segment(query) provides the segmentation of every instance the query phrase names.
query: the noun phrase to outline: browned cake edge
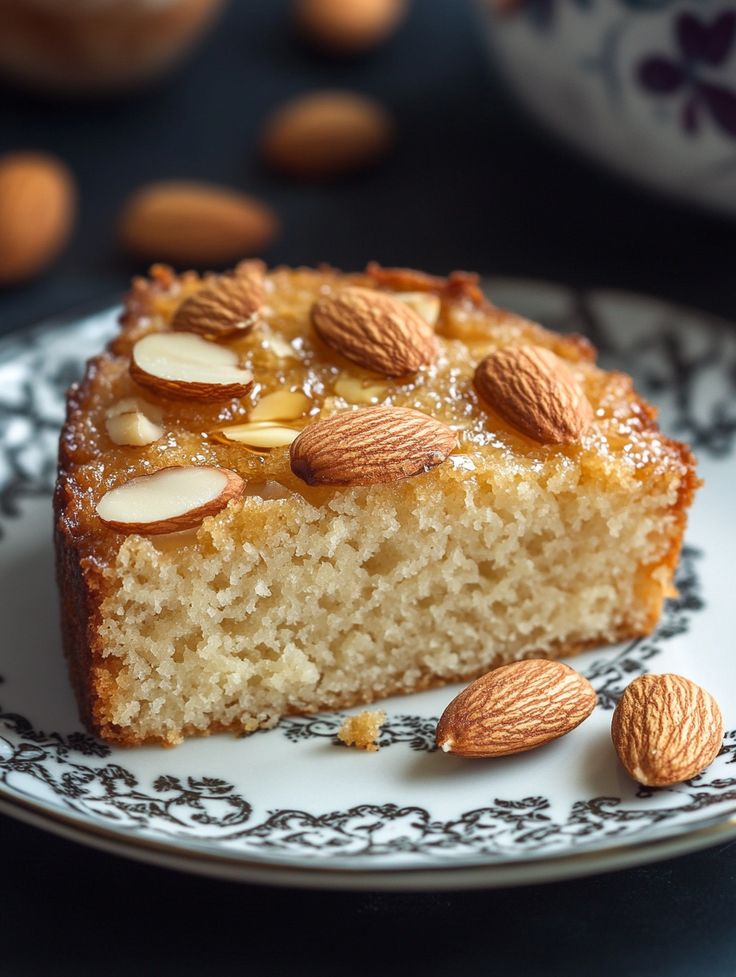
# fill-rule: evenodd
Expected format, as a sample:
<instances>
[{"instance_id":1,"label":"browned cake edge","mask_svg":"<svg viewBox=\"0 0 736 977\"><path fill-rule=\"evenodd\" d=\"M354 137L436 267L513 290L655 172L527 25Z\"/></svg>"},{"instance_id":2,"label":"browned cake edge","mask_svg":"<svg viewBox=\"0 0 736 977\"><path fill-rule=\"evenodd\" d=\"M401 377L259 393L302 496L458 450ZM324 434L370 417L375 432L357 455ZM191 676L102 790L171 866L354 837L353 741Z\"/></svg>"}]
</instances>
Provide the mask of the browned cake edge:
<instances>
[{"instance_id":1,"label":"browned cake edge","mask_svg":"<svg viewBox=\"0 0 736 977\"><path fill-rule=\"evenodd\" d=\"M109 722L108 706L118 664L105 656L99 636L100 609L106 596L103 572L92 560L83 556L64 517L71 488L67 473L71 461L65 456L64 437L60 442L59 468L54 500L56 571L60 600L62 643L82 720L91 733L119 746L155 745L170 746L180 741L154 737L137 737L131 730ZM458 271L443 279L409 269L385 268L371 262L362 277L376 285L409 291L431 291L442 295L445 301L469 301L492 308L479 288L477 276ZM667 568L672 579L678 562L690 504L700 483L696 473L694 456L687 445L662 436L662 441L677 451L686 473L679 486L678 497L671 510L675 517L669 551L657 567ZM121 320L123 325L151 312L155 298L194 273L175 274L163 266L155 266L150 279L137 278L127 298ZM410 694L457 682L468 682L503 662L501 655L487 666L442 677L425 674L410 691L403 686L390 689L385 696ZM623 623L610 643L638 638L651 632L660 618L663 600L656 592L649 595L650 610L645 627ZM600 644L598 640L560 644L552 650L526 652L525 658L557 658L575 655ZM104 367L105 355L90 359L82 383L71 387L67 397L67 422L84 394L92 371ZM184 727L181 735L206 735L219 732L245 733L254 731L243 723L225 725L214 721L207 730ZM582 359L594 359L595 350L584 336L566 335L565 339L578 347ZM340 699L330 709L343 709L371 703L373 698L361 694ZM635 398L652 427L656 427L656 410L639 396ZM300 710L288 709L285 714L298 714Z\"/></svg>"}]
</instances>

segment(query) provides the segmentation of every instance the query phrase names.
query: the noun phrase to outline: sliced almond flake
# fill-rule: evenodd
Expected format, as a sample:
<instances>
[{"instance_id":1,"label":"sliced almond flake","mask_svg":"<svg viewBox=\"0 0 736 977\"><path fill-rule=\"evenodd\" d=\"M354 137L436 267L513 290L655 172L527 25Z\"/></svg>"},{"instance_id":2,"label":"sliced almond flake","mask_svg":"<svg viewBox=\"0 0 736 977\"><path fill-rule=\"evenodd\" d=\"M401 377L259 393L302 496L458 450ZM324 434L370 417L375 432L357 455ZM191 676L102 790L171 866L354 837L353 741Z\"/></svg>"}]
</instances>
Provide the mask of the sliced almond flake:
<instances>
[{"instance_id":1,"label":"sliced almond flake","mask_svg":"<svg viewBox=\"0 0 736 977\"><path fill-rule=\"evenodd\" d=\"M385 398L389 389L385 384L371 380L363 380L344 372L336 381L334 387L335 393L349 403L356 404L377 404Z\"/></svg>"},{"instance_id":2,"label":"sliced almond flake","mask_svg":"<svg viewBox=\"0 0 736 977\"><path fill-rule=\"evenodd\" d=\"M191 465L167 467L147 475L136 477L105 493L96 507L97 514L104 523L120 532L153 535L188 529L200 524L205 517L216 514L232 500L242 496L244 484L239 475L231 470L206 465L198 466Z\"/></svg>"},{"instance_id":3,"label":"sliced almond flake","mask_svg":"<svg viewBox=\"0 0 736 977\"><path fill-rule=\"evenodd\" d=\"M229 426L218 430L216 434L228 441L239 443L258 451L269 451L274 448L288 446L294 441L300 432L298 428L267 422L257 422Z\"/></svg>"},{"instance_id":4,"label":"sliced almond flake","mask_svg":"<svg viewBox=\"0 0 736 977\"><path fill-rule=\"evenodd\" d=\"M422 317L427 324L434 327L438 322L441 305L439 297L432 293L417 291L419 292L404 292L394 293L396 298L400 299Z\"/></svg>"},{"instance_id":5,"label":"sliced almond flake","mask_svg":"<svg viewBox=\"0 0 736 977\"><path fill-rule=\"evenodd\" d=\"M260 398L254 408L249 412L250 421L263 421L294 420L304 415L309 409L311 405L310 399L300 390L293 390L279 389Z\"/></svg>"},{"instance_id":6,"label":"sliced almond flake","mask_svg":"<svg viewBox=\"0 0 736 977\"><path fill-rule=\"evenodd\" d=\"M190 333L150 333L134 344L130 372L136 382L164 396L205 401L215 401L244 396L253 384L253 375L239 365L239 357L233 350Z\"/></svg>"}]
</instances>

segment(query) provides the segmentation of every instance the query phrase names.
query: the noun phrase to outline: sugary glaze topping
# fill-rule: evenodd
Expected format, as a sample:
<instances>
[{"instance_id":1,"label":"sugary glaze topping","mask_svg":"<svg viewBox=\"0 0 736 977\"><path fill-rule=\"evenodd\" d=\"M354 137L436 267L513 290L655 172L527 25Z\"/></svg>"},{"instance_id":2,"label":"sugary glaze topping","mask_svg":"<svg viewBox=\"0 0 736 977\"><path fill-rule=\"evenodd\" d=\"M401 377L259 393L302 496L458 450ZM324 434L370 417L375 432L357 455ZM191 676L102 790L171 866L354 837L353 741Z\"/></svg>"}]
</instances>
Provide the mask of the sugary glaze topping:
<instances>
[{"instance_id":1,"label":"sugary glaze topping","mask_svg":"<svg viewBox=\"0 0 736 977\"><path fill-rule=\"evenodd\" d=\"M253 374L254 383L246 395L205 402L141 387L129 374L134 343L150 333L171 332L173 317L182 303L217 278L189 273L178 277L164 267L154 267L151 281L137 280L130 296L121 332L107 353L90 362L84 383L70 393L69 414L61 445L62 488L65 476L72 477L78 491L68 494L63 514L77 539L88 537L104 547L114 534L98 518L94 509L105 493L135 477L169 466L211 465L237 472L254 491L267 484L298 493L317 505L346 488L308 486L292 472L289 461L290 433L334 414L374 404L414 408L454 430L457 444L445 462L422 478L480 478L499 465L546 481L567 466L579 466L581 479L599 479L627 486L676 467L684 474L693 467L687 450L663 437L654 423L654 410L636 396L628 376L597 369L592 348L582 337L558 335L485 301L472 276L457 273L445 281L409 271L371 267L363 274L343 275L331 269L278 269L264 277L264 306L256 324L217 345L238 355L239 367ZM593 409L593 420L578 439L566 444L542 444L520 433L480 398L473 381L477 365L496 350L521 346L544 347L561 358ZM313 306L348 285L392 295L433 323L438 348L435 361L406 376L390 377L363 368L320 338L312 323ZM118 403L137 399L160 412L163 437L149 444L118 444L110 437L108 419ZM238 436L226 436L231 426Z\"/></svg>"}]
</instances>

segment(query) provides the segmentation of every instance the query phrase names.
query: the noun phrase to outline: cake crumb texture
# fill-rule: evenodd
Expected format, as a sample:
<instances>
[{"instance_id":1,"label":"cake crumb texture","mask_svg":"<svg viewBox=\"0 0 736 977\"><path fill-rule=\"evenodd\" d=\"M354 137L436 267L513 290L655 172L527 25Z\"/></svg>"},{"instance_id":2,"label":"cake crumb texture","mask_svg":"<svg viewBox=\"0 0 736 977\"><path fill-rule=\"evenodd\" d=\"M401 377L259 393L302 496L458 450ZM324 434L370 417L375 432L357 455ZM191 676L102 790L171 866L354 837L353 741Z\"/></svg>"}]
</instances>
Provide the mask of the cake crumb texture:
<instances>
[{"instance_id":1,"label":"cake crumb texture","mask_svg":"<svg viewBox=\"0 0 736 977\"><path fill-rule=\"evenodd\" d=\"M379 749L378 740L381 728L386 720L386 713L382 711L374 711L364 710L356 715L346 717L337 733L338 739L346 745L374 753Z\"/></svg>"}]
</instances>

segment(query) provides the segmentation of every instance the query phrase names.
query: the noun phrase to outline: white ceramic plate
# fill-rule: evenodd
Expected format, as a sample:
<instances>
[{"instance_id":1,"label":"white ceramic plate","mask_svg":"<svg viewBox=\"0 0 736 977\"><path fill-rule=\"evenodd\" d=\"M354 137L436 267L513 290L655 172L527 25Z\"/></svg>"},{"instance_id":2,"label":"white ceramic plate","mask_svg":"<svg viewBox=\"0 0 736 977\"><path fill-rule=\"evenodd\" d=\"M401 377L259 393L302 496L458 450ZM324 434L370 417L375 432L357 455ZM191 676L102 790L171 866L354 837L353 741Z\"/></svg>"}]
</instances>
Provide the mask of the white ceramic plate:
<instances>
[{"instance_id":1,"label":"white ceramic plate","mask_svg":"<svg viewBox=\"0 0 736 977\"><path fill-rule=\"evenodd\" d=\"M736 408L736 331L719 321L654 300L618 293L579 293L539 283L491 282L494 299L557 328L586 331L601 350L605 364L632 370L642 391L661 407L663 429L694 444L706 484L697 499L678 576L680 597L669 603L657 632L647 639L587 653L574 661L598 689L599 704L591 718L567 737L532 753L486 762L449 757L432 750L435 720L458 688L447 688L384 703L389 716L378 753L367 754L339 746L333 737L342 715L290 718L273 730L240 739L224 735L190 741L175 749L112 749L84 733L79 723L60 648L52 558L50 493L54 478L57 432L63 416L63 391L114 330L116 309L50 323L0 345L0 698L0 810L69 837L133 857L214 875L280 884L360 888L429 888L502 885L559 878L662 858L736 837L736 668L733 655L733 581ZM649 670L682 672L715 693L724 711L727 731L721 754L705 774L672 789L646 790L630 781L618 764L609 737L611 712L619 693L633 677Z\"/></svg>"}]
</instances>

